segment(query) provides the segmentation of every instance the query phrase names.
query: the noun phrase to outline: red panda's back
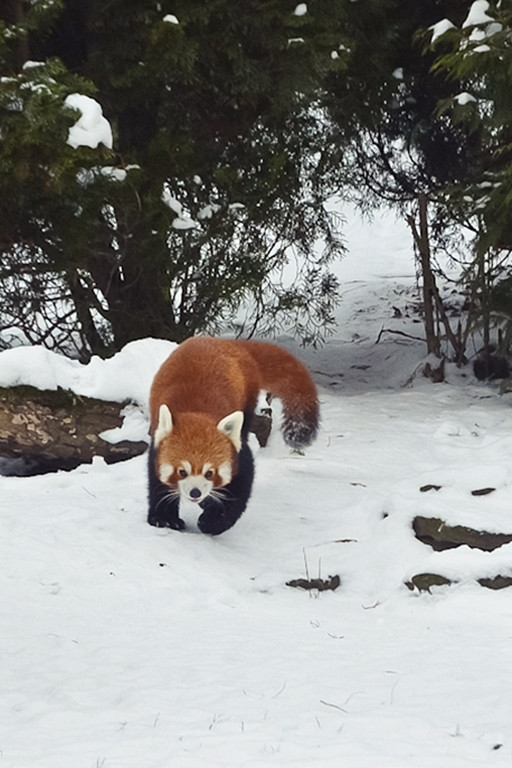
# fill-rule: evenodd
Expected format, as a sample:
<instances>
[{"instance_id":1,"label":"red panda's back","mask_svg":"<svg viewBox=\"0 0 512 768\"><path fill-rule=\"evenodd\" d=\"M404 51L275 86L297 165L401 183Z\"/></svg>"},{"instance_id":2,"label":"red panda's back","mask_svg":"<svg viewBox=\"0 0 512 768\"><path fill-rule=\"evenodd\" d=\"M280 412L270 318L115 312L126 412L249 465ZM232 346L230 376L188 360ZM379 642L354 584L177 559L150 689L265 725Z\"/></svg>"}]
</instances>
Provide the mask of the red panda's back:
<instances>
[{"instance_id":1,"label":"red panda's back","mask_svg":"<svg viewBox=\"0 0 512 768\"><path fill-rule=\"evenodd\" d=\"M160 404L167 404L173 416L188 412L209 414L217 421L237 410L245 410L254 408L260 387L260 379L257 363L247 351L235 341L203 337L187 339L175 349L158 371L153 382L150 395L151 426L152 432L156 428Z\"/></svg>"}]
</instances>

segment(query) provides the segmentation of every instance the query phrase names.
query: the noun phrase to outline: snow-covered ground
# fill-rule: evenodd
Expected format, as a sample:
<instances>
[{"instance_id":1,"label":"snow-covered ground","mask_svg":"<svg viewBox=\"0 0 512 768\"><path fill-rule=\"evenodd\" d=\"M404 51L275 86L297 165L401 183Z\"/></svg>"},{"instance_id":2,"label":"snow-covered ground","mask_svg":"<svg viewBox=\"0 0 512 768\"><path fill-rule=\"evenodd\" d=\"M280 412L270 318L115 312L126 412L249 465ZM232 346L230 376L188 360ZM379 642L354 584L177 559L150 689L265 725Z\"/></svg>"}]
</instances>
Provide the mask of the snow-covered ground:
<instances>
[{"instance_id":1,"label":"snow-covered ground","mask_svg":"<svg viewBox=\"0 0 512 768\"><path fill-rule=\"evenodd\" d=\"M256 451L257 475L250 506L235 527L216 539L191 531L183 533L152 528L146 524L145 456L108 467L100 460L71 472L26 478L0 477L2 609L0 627L0 768L310 768L422 768L509 767L512 762L512 591L482 589L476 578L512 573L512 543L488 554L465 548L436 553L415 539L410 522L418 513L489 530L512 532L512 408L495 390L449 368L447 383L432 385L417 370L425 345L402 336L381 333L382 327L420 336L410 241L405 229L386 216L370 226L351 220L346 235L352 253L338 270L345 284L338 334L317 351L296 349L289 338L279 340L308 363L319 385L323 421L319 439L304 457L291 456L275 429L269 447ZM71 386L85 394L144 398L151 376L173 345L149 339L130 345L110 361L93 360L87 367L33 348L0 352L0 384L31 383ZM338 574L342 580L338 590L313 593L285 586L288 580ZM441 572L457 583L422 594L403 586L416 573ZM142 414L129 413L132 435L147 429ZM471 490L491 486L497 490L488 496L472 497ZM426 483L443 486L438 492L419 492Z\"/></svg>"}]
</instances>

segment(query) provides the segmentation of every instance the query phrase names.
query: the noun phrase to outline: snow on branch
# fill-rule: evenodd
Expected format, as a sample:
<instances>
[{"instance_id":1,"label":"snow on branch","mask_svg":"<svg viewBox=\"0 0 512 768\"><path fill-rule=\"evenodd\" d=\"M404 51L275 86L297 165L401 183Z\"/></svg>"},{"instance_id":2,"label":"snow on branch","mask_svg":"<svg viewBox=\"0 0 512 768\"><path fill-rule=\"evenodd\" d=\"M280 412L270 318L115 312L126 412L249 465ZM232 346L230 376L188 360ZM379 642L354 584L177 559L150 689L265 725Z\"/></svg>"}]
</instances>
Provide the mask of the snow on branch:
<instances>
[{"instance_id":1,"label":"snow on branch","mask_svg":"<svg viewBox=\"0 0 512 768\"><path fill-rule=\"evenodd\" d=\"M111 149L113 145L112 130L109 122L103 115L102 109L100 105L96 100L82 94L74 93L66 97L64 104L68 107L75 109L81 112L81 116L75 124L70 127L67 142L71 146L76 149L80 146L86 146L96 149L100 143L104 144L107 148Z\"/></svg>"}]
</instances>

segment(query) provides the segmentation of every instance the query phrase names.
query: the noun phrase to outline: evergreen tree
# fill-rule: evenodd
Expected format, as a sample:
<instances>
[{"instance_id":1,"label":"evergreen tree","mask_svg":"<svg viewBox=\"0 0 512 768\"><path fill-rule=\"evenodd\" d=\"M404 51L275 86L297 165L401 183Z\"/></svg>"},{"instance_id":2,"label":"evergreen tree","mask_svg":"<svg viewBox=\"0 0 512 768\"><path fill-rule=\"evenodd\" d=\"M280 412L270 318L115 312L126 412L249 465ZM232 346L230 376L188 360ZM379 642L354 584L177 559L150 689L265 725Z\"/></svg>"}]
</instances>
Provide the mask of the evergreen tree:
<instances>
[{"instance_id":1,"label":"evergreen tree","mask_svg":"<svg viewBox=\"0 0 512 768\"><path fill-rule=\"evenodd\" d=\"M468 220L473 219L480 250L512 246L512 176L510 163L512 150L512 98L510 85L512 76L512 11L500 3L495 8L483 0L474 3L462 24L447 26L444 34L435 35L430 47L438 54L434 69L443 74L452 82L460 83L460 90L439 104L439 112L453 129L462 126L473 138L478 149L474 156L474 161L465 178L458 178L456 185L448 189L447 203Z\"/></svg>"},{"instance_id":2,"label":"evergreen tree","mask_svg":"<svg viewBox=\"0 0 512 768\"><path fill-rule=\"evenodd\" d=\"M1 296L4 326L24 316L27 333L50 334L54 342L78 331L81 355L116 349L131 339L153 334L179 340L199 330L212 330L235 316L242 300L254 307L253 322L277 324L284 313L295 321L304 338L315 342L331 321L336 284L326 267L330 258L343 249L323 204L330 190L324 169L328 161L327 124L317 98L327 73L344 65L333 53L341 43L342 6L332 0L313 0L307 7L268 0L247 2L184 0L112 0L108 5L98 0L39 0L28 5L11 0L0 12L0 133L0 207ZM67 143L68 131L81 115L65 102L75 92L96 98L113 128L114 146L74 147ZM299 281L279 284L274 275L285 268L294 252L302 265ZM321 256L315 256L315 244L322 237L326 246Z\"/></svg>"},{"instance_id":3,"label":"evergreen tree","mask_svg":"<svg viewBox=\"0 0 512 768\"><path fill-rule=\"evenodd\" d=\"M405 3L401 0L380 0L373 3L348 3L346 31L350 41L345 58L346 67L329 75L327 101L328 110L338 131L343 182L351 173L356 200L366 206L388 202L403 209L416 199L420 192L430 195L466 173L475 147L471 135L462 125L449 124L438 111L438 102L453 95L454 83L448 81L444 74L432 68L436 55L426 48L422 33L445 14L460 22L467 11L466 0L425 0ZM345 150L348 141L351 151Z\"/></svg>"},{"instance_id":4,"label":"evergreen tree","mask_svg":"<svg viewBox=\"0 0 512 768\"><path fill-rule=\"evenodd\" d=\"M463 67L447 66L448 60L437 63L438 56L450 50L451 30L445 35L439 33L446 25L442 17L450 18L450 30L462 29L460 35L467 40L471 35L471 25L464 26L472 5L463 0L425 0L420 3L382 0L374 3L351 3L347 32L352 41L344 71L330 73L326 104L343 148L339 155L342 182L352 175L352 197L365 209L387 202L396 207L410 224L423 280L425 327L429 351L442 352L436 327L442 328L456 362L464 362L467 336L453 332L436 287L435 255L440 251L459 258L467 249L466 226L475 224L466 216L465 192L479 179L480 170L488 163L490 145L483 125L461 118L471 114L472 107L459 97L465 89ZM484 268L476 262L469 265L470 270L481 277L497 267L492 259ZM480 298L490 291L479 288ZM489 5L482 0L477 0L476 6ZM509 75L500 70L503 83ZM434 36L437 45L430 45Z\"/></svg>"},{"instance_id":5,"label":"evergreen tree","mask_svg":"<svg viewBox=\"0 0 512 768\"><path fill-rule=\"evenodd\" d=\"M442 192L440 202L451 217L473 234L473 250L465 268L464 281L473 300L473 326L482 336L484 364L489 367L491 352L496 351L500 354L507 352L512 338L512 264L510 258L512 250L512 99L510 86L512 75L512 13L509 4L499 2L493 5L485 0L477 0L467 9L464 19L454 24L451 19L441 20L431 31L430 48L437 56L434 67L435 71L444 75L451 85L457 84L450 97L440 102L438 108L439 114L454 131L460 128L470 136L474 147L471 166Z\"/></svg>"}]
</instances>

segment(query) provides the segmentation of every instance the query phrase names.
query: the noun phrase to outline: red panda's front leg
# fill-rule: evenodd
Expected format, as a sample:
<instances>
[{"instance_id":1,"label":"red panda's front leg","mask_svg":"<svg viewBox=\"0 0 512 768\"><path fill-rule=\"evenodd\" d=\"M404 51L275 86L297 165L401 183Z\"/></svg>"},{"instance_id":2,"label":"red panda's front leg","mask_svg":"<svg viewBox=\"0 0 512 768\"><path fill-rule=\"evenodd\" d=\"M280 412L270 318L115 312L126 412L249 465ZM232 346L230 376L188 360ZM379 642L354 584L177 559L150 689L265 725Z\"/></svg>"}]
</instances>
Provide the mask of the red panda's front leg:
<instances>
[{"instance_id":1,"label":"red panda's front leg","mask_svg":"<svg viewBox=\"0 0 512 768\"><path fill-rule=\"evenodd\" d=\"M161 482L156 473L155 466L155 453L153 439L149 447L148 458L148 488L149 506L147 519L149 524L158 527L166 527L177 530L183 530L185 527L185 523L179 516L179 494L173 494L168 486Z\"/></svg>"},{"instance_id":2,"label":"red panda's front leg","mask_svg":"<svg viewBox=\"0 0 512 768\"><path fill-rule=\"evenodd\" d=\"M251 493L254 475L254 463L252 454L248 444L244 442L238 455L238 471L231 481L214 495L209 496L199 504L204 511L198 519L198 526L203 533L214 535L221 534L233 526L245 510Z\"/></svg>"}]
</instances>

